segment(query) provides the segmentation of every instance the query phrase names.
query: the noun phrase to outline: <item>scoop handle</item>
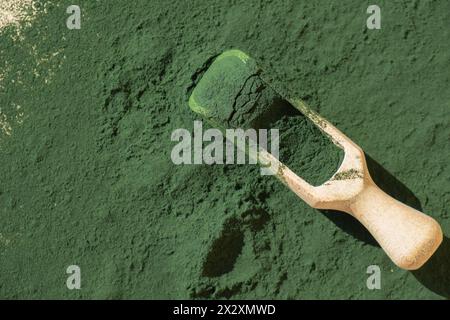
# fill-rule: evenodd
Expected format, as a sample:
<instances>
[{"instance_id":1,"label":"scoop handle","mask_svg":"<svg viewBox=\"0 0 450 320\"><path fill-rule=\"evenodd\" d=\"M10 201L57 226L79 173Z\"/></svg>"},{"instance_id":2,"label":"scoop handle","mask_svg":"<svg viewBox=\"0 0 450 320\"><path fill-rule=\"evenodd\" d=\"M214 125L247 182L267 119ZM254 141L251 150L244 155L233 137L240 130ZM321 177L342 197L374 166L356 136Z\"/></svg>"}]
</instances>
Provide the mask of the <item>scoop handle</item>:
<instances>
[{"instance_id":1,"label":"scoop handle","mask_svg":"<svg viewBox=\"0 0 450 320\"><path fill-rule=\"evenodd\" d=\"M443 237L442 231L438 223L432 218L398 201L387 194L373 183L369 183L364 189L349 205L350 213L362 223L367 228L394 263L401 268L409 270L414 270L420 268L431 256L436 250L442 241Z\"/></svg>"}]
</instances>

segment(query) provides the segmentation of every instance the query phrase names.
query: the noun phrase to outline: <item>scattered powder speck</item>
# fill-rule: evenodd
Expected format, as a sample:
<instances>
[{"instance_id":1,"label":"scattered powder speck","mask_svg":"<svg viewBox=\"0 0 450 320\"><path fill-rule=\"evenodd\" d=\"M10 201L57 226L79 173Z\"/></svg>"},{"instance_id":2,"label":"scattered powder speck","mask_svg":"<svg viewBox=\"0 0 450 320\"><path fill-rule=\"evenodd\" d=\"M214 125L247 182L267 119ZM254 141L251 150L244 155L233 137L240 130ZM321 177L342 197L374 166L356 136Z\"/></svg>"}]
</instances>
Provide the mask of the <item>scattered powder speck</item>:
<instances>
[{"instance_id":1,"label":"scattered powder speck","mask_svg":"<svg viewBox=\"0 0 450 320\"><path fill-rule=\"evenodd\" d=\"M9 122L7 115L3 114L0 108L0 132L9 136L10 135L12 130L11 125Z\"/></svg>"},{"instance_id":2,"label":"scattered powder speck","mask_svg":"<svg viewBox=\"0 0 450 320\"><path fill-rule=\"evenodd\" d=\"M5 48L0 46L0 55L3 59L0 60L0 90L15 88L17 92L26 91L33 88L27 84L26 78L33 77L36 79L42 79L43 84L50 85L57 70L60 69L65 59L65 55L63 55L63 49L57 46L53 46L51 50L44 49L36 44L28 41L24 34L31 31L36 33L36 37L41 37L44 41L49 35L37 25L35 29L32 22L37 18L38 14L45 15L48 11L48 7L53 4L49 1L40 3L34 0L3 0L0 4L0 37L7 39L14 45L15 52L14 56L19 57L22 64L26 64L28 69L24 69L5 53ZM1 92L7 99L12 108L3 108L9 111L2 113L0 109L0 141L6 136L11 136L16 125L20 125L24 123L26 109L20 105L22 94L17 94L13 96L7 94L7 92Z\"/></svg>"},{"instance_id":3,"label":"scattered powder speck","mask_svg":"<svg viewBox=\"0 0 450 320\"><path fill-rule=\"evenodd\" d=\"M11 25L19 25L23 22L28 22L32 20L34 16L36 11L34 5L35 0L2 0L0 4L0 34L4 27Z\"/></svg>"}]
</instances>

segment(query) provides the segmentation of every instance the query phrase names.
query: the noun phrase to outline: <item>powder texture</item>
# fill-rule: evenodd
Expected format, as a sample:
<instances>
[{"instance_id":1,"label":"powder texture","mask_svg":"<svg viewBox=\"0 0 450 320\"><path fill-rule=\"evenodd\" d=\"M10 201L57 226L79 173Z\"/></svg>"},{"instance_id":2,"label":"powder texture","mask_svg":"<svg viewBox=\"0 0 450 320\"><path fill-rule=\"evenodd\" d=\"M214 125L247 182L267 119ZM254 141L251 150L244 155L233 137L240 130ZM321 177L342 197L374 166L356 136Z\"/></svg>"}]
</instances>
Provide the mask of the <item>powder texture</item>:
<instances>
[{"instance_id":1,"label":"powder texture","mask_svg":"<svg viewBox=\"0 0 450 320\"><path fill-rule=\"evenodd\" d=\"M233 50L225 53L219 56L208 69L195 88L192 94L193 106L190 106L195 110L197 105L200 113L204 113L205 117L213 123L216 123L227 128L254 128L258 126L257 121L263 113L273 105L276 100L280 100L279 96L261 80L259 76L260 70L255 61L247 56L244 57L245 61L241 60L239 51Z\"/></svg>"},{"instance_id":2,"label":"powder texture","mask_svg":"<svg viewBox=\"0 0 450 320\"><path fill-rule=\"evenodd\" d=\"M336 172L343 159L344 154L343 150L334 145L311 121L301 114L291 116L284 116L271 127L279 129L280 135L280 160L298 175L313 185L319 185L330 179L332 175Z\"/></svg>"},{"instance_id":3,"label":"powder texture","mask_svg":"<svg viewBox=\"0 0 450 320\"><path fill-rule=\"evenodd\" d=\"M436 218L448 238L450 230L449 202L450 152L449 144L450 110L450 30L448 26L449 1L377 1L382 10L382 30L366 30L366 6L359 1L295 0L278 1L234 0L165 1L161 0L109 1L76 0L82 11L81 31L66 29L66 9L73 1L39 0L48 12L39 12L30 26L23 25L20 42L12 25L3 29L0 38L0 107L0 298L95 298L364 299L441 299L450 297L450 245L447 239L426 267L413 273L396 268L360 225L346 214L313 210L273 177L261 177L257 166L175 166L169 156L175 143L169 139L174 129L191 127L199 117L189 109L187 98L213 57L233 47L252 54L268 75L277 78L271 85L301 99L338 127L367 152L372 176L385 190L406 203ZM369 265L378 265L382 273L382 290L368 290L366 284ZM67 290L67 269L71 264L81 267L81 290ZM22 125L15 118L21 113ZM288 127L296 130L295 120ZM3 130L4 119L10 124Z\"/></svg>"}]
</instances>

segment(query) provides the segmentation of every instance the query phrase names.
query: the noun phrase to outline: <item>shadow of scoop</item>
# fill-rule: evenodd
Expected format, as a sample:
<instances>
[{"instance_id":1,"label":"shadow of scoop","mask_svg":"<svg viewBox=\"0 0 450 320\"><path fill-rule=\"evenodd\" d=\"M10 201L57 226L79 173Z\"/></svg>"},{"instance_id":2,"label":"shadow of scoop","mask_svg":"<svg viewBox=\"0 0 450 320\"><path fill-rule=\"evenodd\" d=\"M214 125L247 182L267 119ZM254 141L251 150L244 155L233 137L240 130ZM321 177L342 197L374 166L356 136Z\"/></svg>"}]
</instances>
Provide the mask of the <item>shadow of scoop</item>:
<instances>
[{"instance_id":1,"label":"shadow of scoop","mask_svg":"<svg viewBox=\"0 0 450 320\"><path fill-rule=\"evenodd\" d=\"M450 300L450 239L444 236L443 242L427 263L419 269L412 272L413 274L419 282L430 290Z\"/></svg>"}]
</instances>

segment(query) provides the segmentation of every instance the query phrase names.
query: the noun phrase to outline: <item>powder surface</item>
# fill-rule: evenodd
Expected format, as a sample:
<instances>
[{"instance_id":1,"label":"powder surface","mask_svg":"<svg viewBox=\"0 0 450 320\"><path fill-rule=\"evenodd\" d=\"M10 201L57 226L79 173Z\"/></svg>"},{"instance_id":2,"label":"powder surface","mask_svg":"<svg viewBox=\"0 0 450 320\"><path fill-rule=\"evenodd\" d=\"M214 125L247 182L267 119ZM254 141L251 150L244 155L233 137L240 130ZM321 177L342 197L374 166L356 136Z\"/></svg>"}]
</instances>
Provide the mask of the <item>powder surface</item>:
<instances>
[{"instance_id":1,"label":"powder surface","mask_svg":"<svg viewBox=\"0 0 450 320\"><path fill-rule=\"evenodd\" d=\"M190 99L191 107L195 111L199 112L212 122L228 128L248 128L257 126L256 121L263 112L279 98L261 79L259 75L260 70L254 60L237 50L231 50L224 53L217 58L208 69L195 88Z\"/></svg>"},{"instance_id":2,"label":"powder surface","mask_svg":"<svg viewBox=\"0 0 450 320\"><path fill-rule=\"evenodd\" d=\"M231 50L220 55L207 70L196 87L193 91L190 101L191 108L203 115L214 124L230 128L278 129L280 136L280 161L289 167L296 173L312 185L319 185L329 179L337 170L343 157L343 151L332 143L330 139L320 131L315 124L298 111L281 96L267 83L260 76L262 72L254 59L237 50Z\"/></svg>"},{"instance_id":3,"label":"powder surface","mask_svg":"<svg viewBox=\"0 0 450 320\"><path fill-rule=\"evenodd\" d=\"M66 28L68 0L39 0L42 9L32 22L23 26L19 43L14 28L4 27L0 35L0 109L0 298L75 299L109 298L140 299L450 299L450 253L449 176L450 80L449 1L379 1L382 11L382 30L366 30L366 6L359 1L299 0L273 1L247 0L200 0L194 1L140 0L76 1L82 12L81 31ZM233 47L250 53L288 92L290 97L299 97L340 129L367 152L372 176L388 193L437 219L447 237L431 262L416 272L398 270L355 220L341 212L325 213L311 208L273 177L261 177L258 166L175 166L171 161L171 133L178 128L192 129L193 121L200 118L189 109L187 98L207 60ZM366 284L369 265L378 265L382 273L382 290L368 290ZM69 290L66 285L68 266L77 264L81 270L81 290Z\"/></svg>"},{"instance_id":4,"label":"powder surface","mask_svg":"<svg viewBox=\"0 0 450 320\"><path fill-rule=\"evenodd\" d=\"M327 181L337 170L343 159L344 154L343 150L334 145L312 122L303 115L288 116L290 117L285 116L276 122L272 127L279 129L280 135L280 160L301 177L313 185L319 185Z\"/></svg>"}]
</instances>

